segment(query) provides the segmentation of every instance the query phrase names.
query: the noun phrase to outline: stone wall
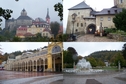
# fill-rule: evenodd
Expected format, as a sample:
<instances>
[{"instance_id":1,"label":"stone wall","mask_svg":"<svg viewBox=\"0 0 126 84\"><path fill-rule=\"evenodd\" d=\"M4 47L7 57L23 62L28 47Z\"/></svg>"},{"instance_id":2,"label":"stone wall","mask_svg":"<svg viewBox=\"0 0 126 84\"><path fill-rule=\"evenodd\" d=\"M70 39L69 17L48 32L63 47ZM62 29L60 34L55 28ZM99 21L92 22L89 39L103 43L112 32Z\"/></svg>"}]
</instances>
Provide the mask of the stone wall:
<instances>
[{"instance_id":1,"label":"stone wall","mask_svg":"<svg viewBox=\"0 0 126 84\"><path fill-rule=\"evenodd\" d=\"M85 29L85 25L84 27L86 21L82 18L87 17L91 16L90 15L90 12L93 10L90 9L83 9L79 10L69 10L68 18L67 23L67 27L66 32L67 34L71 34L73 30L73 27L74 26L74 32L76 32L77 29L79 31L77 32L82 32L83 31L84 33ZM75 19L75 21L74 25L73 24L72 21L72 14L73 14L76 13L77 15ZM83 26L80 25L83 24ZM78 27L77 25L78 23Z\"/></svg>"},{"instance_id":2,"label":"stone wall","mask_svg":"<svg viewBox=\"0 0 126 84\"><path fill-rule=\"evenodd\" d=\"M117 41L121 41L126 42L126 35L124 35L113 33L111 33L106 36L111 39L116 39Z\"/></svg>"}]
</instances>

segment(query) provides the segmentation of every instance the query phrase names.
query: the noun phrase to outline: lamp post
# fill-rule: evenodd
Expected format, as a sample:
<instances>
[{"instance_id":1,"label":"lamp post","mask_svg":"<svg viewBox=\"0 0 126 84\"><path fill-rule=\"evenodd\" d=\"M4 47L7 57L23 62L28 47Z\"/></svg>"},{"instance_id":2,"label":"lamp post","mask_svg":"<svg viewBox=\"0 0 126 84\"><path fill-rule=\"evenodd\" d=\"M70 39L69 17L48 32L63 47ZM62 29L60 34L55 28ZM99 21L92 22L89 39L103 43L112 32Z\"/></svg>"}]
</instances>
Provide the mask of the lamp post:
<instances>
[{"instance_id":1,"label":"lamp post","mask_svg":"<svg viewBox=\"0 0 126 84\"><path fill-rule=\"evenodd\" d=\"M87 33L86 28L86 21L85 24L85 35Z\"/></svg>"},{"instance_id":2,"label":"lamp post","mask_svg":"<svg viewBox=\"0 0 126 84\"><path fill-rule=\"evenodd\" d=\"M100 36L102 36L102 30L103 32L102 25L102 21L100 24Z\"/></svg>"},{"instance_id":3,"label":"lamp post","mask_svg":"<svg viewBox=\"0 0 126 84\"><path fill-rule=\"evenodd\" d=\"M74 24L76 20L75 19L77 15L78 14L74 13L72 15L72 20L73 26L72 33L71 37L74 42L76 39L75 35L74 34Z\"/></svg>"},{"instance_id":4,"label":"lamp post","mask_svg":"<svg viewBox=\"0 0 126 84\"><path fill-rule=\"evenodd\" d=\"M76 20L75 19L77 15L78 14L74 13L73 12L72 17L73 29L72 34L74 34L74 24Z\"/></svg>"}]
</instances>

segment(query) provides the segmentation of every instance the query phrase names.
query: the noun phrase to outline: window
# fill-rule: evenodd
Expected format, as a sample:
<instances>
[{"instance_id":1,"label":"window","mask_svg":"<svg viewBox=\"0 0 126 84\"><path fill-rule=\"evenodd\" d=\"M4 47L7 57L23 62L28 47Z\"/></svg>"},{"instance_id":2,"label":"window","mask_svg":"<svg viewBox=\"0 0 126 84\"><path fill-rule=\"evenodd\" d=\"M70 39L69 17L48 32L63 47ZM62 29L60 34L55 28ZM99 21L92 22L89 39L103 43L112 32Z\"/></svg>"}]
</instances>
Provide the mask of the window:
<instances>
[{"instance_id":1,"label":"window","mask_svg":"<svg viewBox=\"0 0 126 84\"><path fill-rule=\"evenodd\" d=\"M79 23L77 23L77 27L79 27Z\"/></svg>"},{"instance_id":2,"label":"window","mask_svg":"<svg viewBox=\"0 0 126 84\"><path fill-rule=\"evenodd\" d=\"M43 33L43 36L45 36L45 33Z\"/></svg>"},{"instance_id":3,"label":"window","mask_svg":"<svg viewBox=\"0 0 126 84\"><path fill-rule=\"evenodd\" d=\"M123 3L123 0L120 0L120 3Z\"/></svg>"},{"instance_id":4,"label":"window","mask_svg":"<svg viewBox=\"0 0 126 84\"><path fill-rule=\"evenodd\" d=\"M81 15L82 20L83 19L83 15Z\"/></svg>"},{"instance_id":5,"label":"window","mask_svg":"<svg viewBox=\"0 0 126 84\"><path fill-rule=\"evenodd\" d=\"M81 27L83 27L83 23L81 23Z\"/></svg>"},{"instance_id":6,"label":"window","mask_svg":"<svg viewBox=\"0 0 126 84\"><path fill-rule=\"evenodd\" d=\"M108 17L108 21L111 21L111 17Z\"/></svg>"},{"instance_id":7,"label":"window","mask_svg":"<svg viewBox=\"0 0 126 84\"><path fill-rule=\"evenodd\" d=\"M48 36L48 33L46 33L46 36Z\"/></svg>"},{"instance_id":8,"label":"window","mask_svg":"<svg viewBox=\"0 0 126 84\"><path fill-rule=\"evenodd\" d=\"M100 21L103 21L103 17L102 18L101 16Z\"/></svg>"}]
</instances>

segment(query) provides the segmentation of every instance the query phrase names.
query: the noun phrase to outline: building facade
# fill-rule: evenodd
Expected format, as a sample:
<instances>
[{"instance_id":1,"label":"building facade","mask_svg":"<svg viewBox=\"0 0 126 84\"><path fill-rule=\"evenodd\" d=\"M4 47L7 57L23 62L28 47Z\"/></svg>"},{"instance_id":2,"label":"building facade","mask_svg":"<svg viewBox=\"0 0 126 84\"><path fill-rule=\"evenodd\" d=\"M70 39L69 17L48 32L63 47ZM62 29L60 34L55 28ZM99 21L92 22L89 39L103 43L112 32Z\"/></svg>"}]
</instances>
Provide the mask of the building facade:
<instances>
[{"instance_id":1,"label":"building facade","mask_svg":"<svg viewBox=\"0 0 126 84\"><path fill-rule=\"evenodd\" d=\"M61 42L51 42L53 43L48 43L48 46L46 46L42 48L38 51L33 53L34 52L28 52L21 54L23 55L16 56L16 58L12 60L13 59L9 59L8 58L7 63L5 67L6 70L21 71L36 71L34 72L40 71L44 72L45 71L55 71L59 72L63 70L63 43Z\"/></svg>"},{"instance_id":2,"label":"building facade","mask_svg":"<svg viewBox=\"0 0 126 84\"><path fill-rule=\"evenodd\" d=\"M80 32L80 33L89 34L95 34L96 31L100 31L99 32L105 28L115 28L115 26L113 22L113 17L114 19L115 14L122 12L122 8L126 8L126 0L114 0L114 6L110 8L104 9L100 11L96 11L85 3L85 1L82 2L67 10L69 10L67 25L66 33L69 34Z\"/></svg>"},{"instance_id":3,"label":"building facade","mask_svg":"<svg viewBox=\"0 0 126 84\"><path fill-rule=\"evenodd\" d=\"M49 38L53 37L53 34L51 33L51 29L47 27L38 26L34 25L30 26L26 26L28 27L24 26L25 27L21 26L18 28L17 28L16 32L16 36L22 38L24 38L28 36L34 36L39 33L42 35L40 36L48 37Z\"/></svg>"},{"instance_id":4,"label":"building facade","mask_svg":"<svg viewBox=\"0 0 126 84\"><path fill-rule=\"evenodd\" d=\"M41 18L37 18L34 20L30 17L28 16L26 11L24 8L21 12L20 16L16 19L13 18L5 21L5 28L7 28L11 31L20 27L21 26L27 26L36 25L38 28L38 26L41 27L39 26L44 27L48 27L49 29L50 25L50 22L49 9L47 9L47 13L45 21Z\"/></svg>"}]
</instances>

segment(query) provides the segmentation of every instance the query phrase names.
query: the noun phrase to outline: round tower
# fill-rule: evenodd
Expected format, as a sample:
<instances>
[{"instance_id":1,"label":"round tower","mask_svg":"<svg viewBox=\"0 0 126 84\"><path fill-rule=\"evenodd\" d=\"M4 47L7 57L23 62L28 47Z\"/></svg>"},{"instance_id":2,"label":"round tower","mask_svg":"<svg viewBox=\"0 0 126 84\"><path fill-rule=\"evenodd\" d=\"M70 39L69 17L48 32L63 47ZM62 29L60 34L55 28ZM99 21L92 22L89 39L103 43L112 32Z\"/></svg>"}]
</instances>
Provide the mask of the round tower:
<instances>
[{"instance_id":1,"label":"round tower","mask_svg":"<svg viewBox=\"0 0 126 84\"><path fill-rule=\"evenodd\" d=\"M49 9L47 7L47 13L46 18L46 22L50 24L50 18L49 13Z\"/></svg>"}]
</instances>

